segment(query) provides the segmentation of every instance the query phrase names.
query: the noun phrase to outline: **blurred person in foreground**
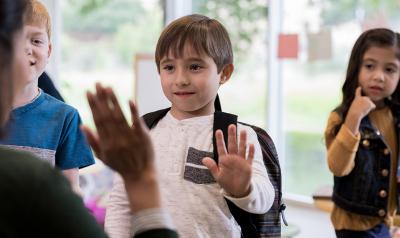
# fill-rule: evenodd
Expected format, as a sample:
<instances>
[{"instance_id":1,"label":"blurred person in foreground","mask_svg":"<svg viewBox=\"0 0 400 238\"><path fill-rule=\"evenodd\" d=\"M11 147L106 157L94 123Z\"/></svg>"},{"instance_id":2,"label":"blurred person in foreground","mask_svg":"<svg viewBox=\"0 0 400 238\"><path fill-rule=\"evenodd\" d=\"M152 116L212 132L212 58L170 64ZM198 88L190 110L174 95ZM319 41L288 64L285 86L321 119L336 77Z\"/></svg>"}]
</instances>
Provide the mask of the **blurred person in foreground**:
<instances>
[{"instance_id":1,"label":"blurred person in foreground","mask_svg":"<svg viewBox=\"0 0 400 238\"><path fill-rule=\"evenodd\" d=\"M80 197L73 192L70 184L60 171L55 170L47 163L40 160L27 152L22 152L0 147L0 191L2 195L0 199L0 237L26 237L30 236L39 237L106 237L106 235L85 208ZM128 156L116 157L108 147L107 141L99 140L96 149L100 154L107 155L102 157L104 162L121 174L125 181L128 194L132 191L138 196L129 197L132 210L136 215L132 222L140 227L141 233L137 234L135 238L148 237L178 237L171 228L169 217L161 208L156 176L150 184L144 179L154 175L152 154L153 150L146 130L139 120L134 106L132 105L134 119L135 123L129 134L133 139L136 134L140 137L140 149L145 154L127 153ZM24 19L24 14L31 6L28 0L0 0L0 128L2 136L7 133L3 127L8 119L14 100L15 89L20 86L15 79L23 77L29 74L30 63L26 54L26 35L23 29ZM92 108L97 124L101 122L101 118L97 117L97 111L103 109L98 101L110 100L110 94L98 87L98 94L91 94L90 101L96 103ZM133 176L126 176L126 171L139 171ZM99 135L103 134L104 128L99 127ZM139 148L138 144L130 147ZM149 224L149 216L153 222Z\"/></svg>"}]
</instances>

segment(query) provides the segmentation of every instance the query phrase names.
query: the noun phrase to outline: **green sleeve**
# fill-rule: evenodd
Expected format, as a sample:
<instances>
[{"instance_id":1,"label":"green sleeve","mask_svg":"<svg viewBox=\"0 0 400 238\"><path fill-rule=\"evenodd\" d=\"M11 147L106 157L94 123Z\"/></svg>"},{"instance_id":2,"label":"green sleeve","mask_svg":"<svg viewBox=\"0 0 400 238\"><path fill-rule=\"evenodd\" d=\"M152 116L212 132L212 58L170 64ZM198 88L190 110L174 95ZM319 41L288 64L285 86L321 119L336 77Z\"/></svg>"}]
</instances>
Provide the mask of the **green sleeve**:
<instances>
[{"instance_id":1,"label":"green sleeve","mask_svg":"<svg viewBox=\"0 0 400 238\"><path fill-rule=\"evenodd\" d=\"M176 232L172 230L166 229L156 229L152 230L146 231L134 236L134 238L178 238L178 236Z\"/></svg>"},{"instance_id":2,"label":"green sleeve","mask_svg":"<svg viewBox=\"0 0 400 238\"><path fill-rule=\"evenodd\" d=\"M73 192L66 178L58 171L47 164L28 154L11 151L0 148L0 191L2 195L0 201L0 237L47 237L68 238L72 237L99 238L107 237L103 230L84 206L82 199ZM133 237L138 238L177 238L178 236L175 231L167 229L156 229L143 232Z\"/></svg>"},{"instance_id":3,"label":"green sleeve","mask_svg":"<svg viewBox=\"0 0 400 238\"><path fill-rule=\"evenodd\" d=\"M58 171L48 166L44 166L37 174L38 178L36 183L32 184L32 199L31 207L32 221L32 232L34 235L36 229L39 234L44 234L39 237L56 237L60 238L67 237L97 237L95 238L108 237L97 223L94 218L85 207L81 198L73 192L69 183L65 177Z\"/></svg>"}]
</instances>

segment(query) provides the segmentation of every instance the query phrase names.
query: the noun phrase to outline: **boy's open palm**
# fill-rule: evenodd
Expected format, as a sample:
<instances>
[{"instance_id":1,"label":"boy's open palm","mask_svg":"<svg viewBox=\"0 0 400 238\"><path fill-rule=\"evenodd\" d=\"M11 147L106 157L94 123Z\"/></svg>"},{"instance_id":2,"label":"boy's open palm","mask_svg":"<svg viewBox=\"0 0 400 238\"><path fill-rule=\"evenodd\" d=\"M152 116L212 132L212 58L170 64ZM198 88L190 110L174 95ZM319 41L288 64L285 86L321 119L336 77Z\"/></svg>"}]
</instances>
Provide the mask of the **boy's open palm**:
<instances>
[{"instance_id":1,"label":"boy's open palm","mask_svg":"<svg viewBox=\"0 0 400 238\"><path fill-rule=\"evenodd\" d=\"M130 106L133 123L131 127L125 118L114 93L111 88L103 88L100 84L96 84L96 94L88 92L87 97L93 116L94 121L97 129L98 135L83 125L82 129L86 135L89 142L99 159L114 170L121 174L122 178L133 180L140 179L143 173L153 168L154 153L152 143L146 127L139 117L138 112L134 104L130 101Z\"/></svg>"},{"instance_id":2,"label":"boy's open palm","mask_svg":"<svg viewBox=\"0 0 400 238\"><path fill-rule=\"evenodd\" d=\"M249 147L249 151L246 160L247 138L246 131L241 131L240 134L239 144L237 143L236 130L236 125L230 125L228 129L228 151L226 148L222 131L218 129L215 134L219 161L218 166L212 158L207 157L203 159L203 163L210 171L217 183L232 197L243 197L248 195L250 191L250 186L252 170L252 164L254 157L254 146L252 143Z\"/></svg>"}]
</instances>

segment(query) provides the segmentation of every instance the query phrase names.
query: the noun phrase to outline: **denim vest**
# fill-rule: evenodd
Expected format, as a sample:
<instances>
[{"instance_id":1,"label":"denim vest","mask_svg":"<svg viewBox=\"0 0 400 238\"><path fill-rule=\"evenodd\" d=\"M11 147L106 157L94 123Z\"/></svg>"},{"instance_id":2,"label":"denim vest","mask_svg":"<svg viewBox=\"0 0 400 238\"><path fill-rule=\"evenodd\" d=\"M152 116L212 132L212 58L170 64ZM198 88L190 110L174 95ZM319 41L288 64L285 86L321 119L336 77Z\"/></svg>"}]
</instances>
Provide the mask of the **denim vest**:
<instances>
[{"instance_id":1,"label":"denim vest","mask_svg":"<svg viewBox=\"0 0 400 238\"><path fill-rule=\"evenodd\" d=\"M358 214L380 217L386 217L388 205L389 183L391 167L391 154L390 150L379 131L374 127L367 116L361 120L359 129L361 137L355 159L355 165L350 174L342 177L334 177L334 187L332 199L336 205L350 212ZM400 106L391 105L391 108L394 120L397 139L399 141L400 124L398 120L400 113ZM399 173L399 166L397 170L397 176Z\"/></svg>"}]
</instances>

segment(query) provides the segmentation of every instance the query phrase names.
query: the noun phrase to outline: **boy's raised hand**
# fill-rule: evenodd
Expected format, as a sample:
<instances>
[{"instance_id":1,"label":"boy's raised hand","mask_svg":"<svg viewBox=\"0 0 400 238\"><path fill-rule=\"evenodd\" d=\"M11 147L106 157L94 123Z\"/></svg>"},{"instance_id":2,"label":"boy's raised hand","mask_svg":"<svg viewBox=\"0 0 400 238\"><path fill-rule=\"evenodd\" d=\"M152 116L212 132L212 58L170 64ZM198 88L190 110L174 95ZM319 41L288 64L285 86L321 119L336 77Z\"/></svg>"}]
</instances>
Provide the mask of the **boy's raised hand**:
<instances>
[{"instance_id":1,"label":"boy's raised hand","mask_svg":"<svg viewBox=\"0 0 400 238\"><path fill-rule=\"evenodd\" d=\"M91 92L87 92L87 98L91 109L98 134L95 133L87 127L82 126L82 129L86 135L89 143L92 147L98 157L107 165L119 173L125 180L134 181L140 179L144 172L148 171L153 169L154 153L152 143L146 126L139 117L138 112L134 104L130 101L130 106L133 124L130 126L125 118L114 93L111 88L105 88L100 84L96 84L96 93L92 94Z\"/></svg>"},{"instance_id":2,"label":"boy's raised hand","mask_svg":"<svg viewBox=\"0 0 400 238\"><path fill-rule=\"evenodd\" d=\"M236 125L230 125L228 129L228 150L226 149L223 134L221 130L217 130L215 134L219 159L218 166L212 158L207 157L203 159L203 163L210 171L216 181L230 196L239 198L246 196L250 193L250 186L252 170L252 164L254 157L254 153L255 149L253 144L249 144L249 151L246 159L247 137L246 131L241 131L240 134L239 144L237 143L236 130Z\"/></svg>"}]
</instances>

